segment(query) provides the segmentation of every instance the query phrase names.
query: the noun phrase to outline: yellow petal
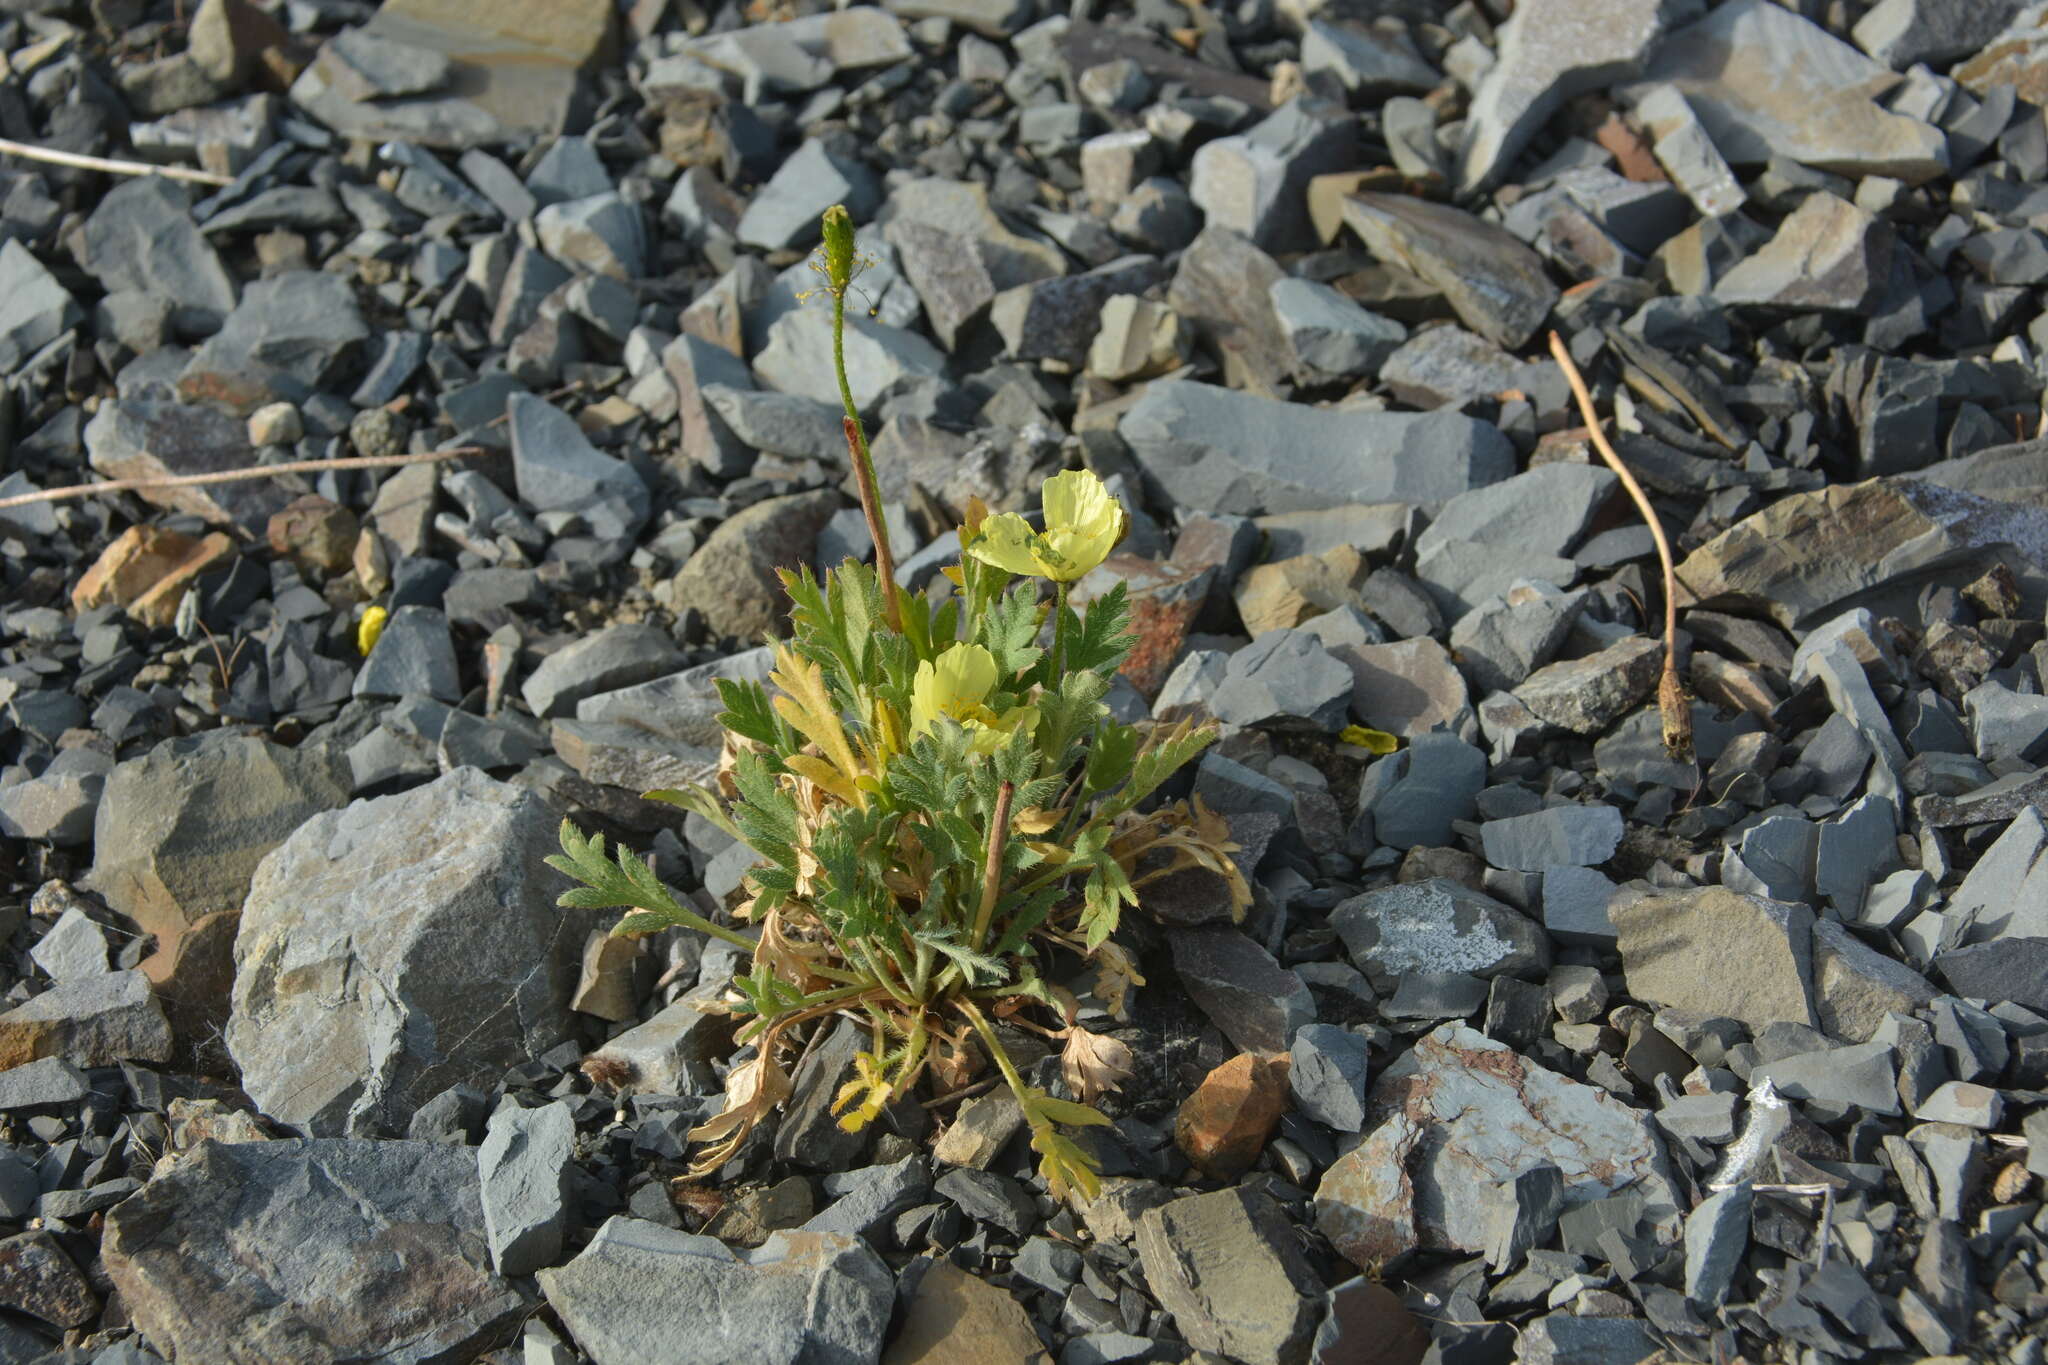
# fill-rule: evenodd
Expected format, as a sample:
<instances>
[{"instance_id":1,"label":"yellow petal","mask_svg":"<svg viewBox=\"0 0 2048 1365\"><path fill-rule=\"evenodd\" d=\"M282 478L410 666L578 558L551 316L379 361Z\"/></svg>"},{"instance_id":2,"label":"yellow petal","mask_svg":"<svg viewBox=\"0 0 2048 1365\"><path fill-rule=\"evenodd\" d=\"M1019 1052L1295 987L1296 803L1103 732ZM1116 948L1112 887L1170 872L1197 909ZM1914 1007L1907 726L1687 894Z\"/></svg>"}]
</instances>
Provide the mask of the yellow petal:
<instances>
[{"instance_id":1,"label":"yellow petal","mask_svg":"<svg viewBox=\"0 0 2048 1365\"><path fill-rule=\"evenodd\" d=\"M1041 575L1046 571L1033 553L1033 546L1039 539L1024 518L1013 512L988 517L982 524L980 534L968 548L968 552L984 562L1018 575Z\"/></svg>"},{"instance_id":2,"label":"yellow petal","mask_svg":"<svg viewBox=\"0 0 2048 1365\"><path fill-rule=\"evenodd\" d=\"M933 664L929 660L919 664L914 675L911 706L912 734L923 734L931 728L940 712L937 696L937 674Z\"/></svg>"},{"instance_id":3,"label":"yellow petal","mask_svg":"<svg viewBox=\"0 0 2048 1365\"><path fill-rule=\"evenodd\" d=\"M389 616L388 610L380 605L367 608L359 624L357 635L359 654L365 657L369 655L380 637Z\"/></svg>"},{"instance_id":4,"label":"yellow petal","mask_svg":"<svg viewBox=\"0 0 2048 1365\"><path fill-rule=\"evenodd\" d=\"M1393 753L1399 746L1399 738L1382 731L1358 725L1344 727L1338 737L1340 742L1364 748L1375 754L1382 755Z\"/></svg>"},{"instance_id":5,"label":"yellow petal","mask_svg":"<svg viewBox=\"0 0 2048 1365\"><path fill-rule=\"evenodd\" d=\"M1073 581L1100 565L1122 536L1124 511L1099 478L1090 471L1067 471L1048 479L1041 490L1047 528L1041 553L1051 566L1046 573L1057 581Z\"/></svg>"},{"instance_id":6,"label":"yellow petal","mask_svg":"<svg viewBox=\"0 0 2048 1365\"><path fill-rule=\"evenodd\" d=\"M940 710L957 717L980 705L997 683L997 665L987 648L973 644L955 644L939 655L935 668L936 682L935 697Z\"/></svg>"}]
</instances>

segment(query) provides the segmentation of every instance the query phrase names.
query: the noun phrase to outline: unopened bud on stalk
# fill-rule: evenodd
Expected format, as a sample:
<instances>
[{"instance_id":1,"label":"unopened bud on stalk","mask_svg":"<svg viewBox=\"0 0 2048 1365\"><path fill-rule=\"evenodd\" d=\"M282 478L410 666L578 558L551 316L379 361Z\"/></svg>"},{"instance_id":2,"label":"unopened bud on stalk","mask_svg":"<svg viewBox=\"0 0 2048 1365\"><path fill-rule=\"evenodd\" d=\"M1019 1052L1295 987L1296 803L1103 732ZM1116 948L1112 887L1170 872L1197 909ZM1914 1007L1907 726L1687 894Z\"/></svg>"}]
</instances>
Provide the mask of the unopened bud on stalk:
<instances>
[{"instance_id":1,"label":"unopened bud on stalk","mask_svg":"<svg viewBox=\"0 0 2048 1365\"><path fill-rule=\"evenodd\" d=\"M850 286L856 267L855 232L851 217L844 205L834 205L825 211L822 222L825 271L831 290L841 294Z\"/></svg>"}]
</instances>

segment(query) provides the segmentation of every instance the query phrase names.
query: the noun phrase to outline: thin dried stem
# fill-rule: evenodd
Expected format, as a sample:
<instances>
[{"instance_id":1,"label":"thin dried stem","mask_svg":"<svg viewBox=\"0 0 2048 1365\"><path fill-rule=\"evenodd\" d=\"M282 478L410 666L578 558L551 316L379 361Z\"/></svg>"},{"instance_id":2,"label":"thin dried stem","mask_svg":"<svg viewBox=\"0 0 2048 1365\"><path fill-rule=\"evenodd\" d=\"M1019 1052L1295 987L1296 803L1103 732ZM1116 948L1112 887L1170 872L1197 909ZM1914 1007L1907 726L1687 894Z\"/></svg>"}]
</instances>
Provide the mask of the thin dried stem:
<instances>
[{"instance_id":1,"label":"thin dried stem","mask_svg":"<svg viewBox=\"0 0 2048 1365\"><path fill-rule=\"evenodd\" d=\"M0 498L0 511L35 504L56 502L114 493L223 484L291 474L314 474L337 470L379 468L443 461L461 457L504 453L487 447L465 446L430 452L388 456L355 456L251 466L201 474L134 478L68 486Z\"/></svg>"},{"instance_id":2,"label":"thin dried stem","mask_svg":"<svg viewBox=\"0 0 2048 1365\"><path fill-rule=\"evenodd\" d=\"M233 177L196 169L107 158L41 147L0 138L0 153L29 160L115 174L147 175L223 188L233 183Z\"/></svg>"},{"instance_id":3,"label":"thin dried stem","mask_svg":"<svg viewBox=\"0 0 2048 1365\"><path fill-rule=\"evenodd\" d=\"M1605 463L1617 474L1651 532L1660 558L1665 590L1665 660L1657 694L1665 746L1672 757L1689 762L1694 754L1690 704L1677 668L1677 584L1674 555L1662 523L1647 494L1606 437L1585 381L1560 335L1554 331L1549 334L1549 347L1573 392L1592 441Z\"/></svg>"}]
</instances>

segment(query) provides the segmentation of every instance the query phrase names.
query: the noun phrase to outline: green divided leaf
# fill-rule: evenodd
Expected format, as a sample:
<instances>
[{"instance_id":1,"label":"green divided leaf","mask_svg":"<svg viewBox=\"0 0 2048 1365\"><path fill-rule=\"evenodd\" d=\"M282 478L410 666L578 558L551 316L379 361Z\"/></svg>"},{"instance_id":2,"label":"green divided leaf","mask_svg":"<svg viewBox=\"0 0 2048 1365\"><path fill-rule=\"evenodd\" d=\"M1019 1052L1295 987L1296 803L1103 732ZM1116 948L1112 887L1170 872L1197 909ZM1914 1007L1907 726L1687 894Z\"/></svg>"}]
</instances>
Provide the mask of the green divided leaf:
<instances>
[{"instance_id":1,"label":"green divided leaf","mask_svg":"<svg viewBox=\"0 0 2048 1365\"><path fill-rule=\"evenodd\" d=\"M1119 580L1109 591L1094 599L1077 621L1070 611L1066 647L1066 665L1071 670L1092 670L1106 676L1115 673L1137 641L1128 629L1131 617L1126 584Z\"/></svg>"}]
</instances>

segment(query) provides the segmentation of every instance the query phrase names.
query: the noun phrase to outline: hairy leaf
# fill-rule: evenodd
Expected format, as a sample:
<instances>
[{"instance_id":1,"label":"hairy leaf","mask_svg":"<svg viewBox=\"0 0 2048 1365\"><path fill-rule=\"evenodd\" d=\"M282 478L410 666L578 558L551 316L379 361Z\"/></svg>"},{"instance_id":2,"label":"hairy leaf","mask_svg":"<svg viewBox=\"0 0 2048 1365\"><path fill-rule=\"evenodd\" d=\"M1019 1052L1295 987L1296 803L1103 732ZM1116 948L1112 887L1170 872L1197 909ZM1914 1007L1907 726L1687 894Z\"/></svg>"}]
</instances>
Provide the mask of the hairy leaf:
<instances>
[{"instance_id":1,"label":"hairy leaf","mask_svg":"<svg viewBox=\"0 0 2048 1365\"><path fill-rule=\"evenodd\" d=\"M1094 599L1076 622L1070 613L1066 649L1066 664L1069 669L1095 671L1107 677L1119 668L1136 642L1136 637L1129 633L1130 614L1127 586L1119 579L1109 591Z\"/></svg>"}]
</instances>

